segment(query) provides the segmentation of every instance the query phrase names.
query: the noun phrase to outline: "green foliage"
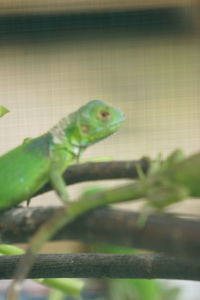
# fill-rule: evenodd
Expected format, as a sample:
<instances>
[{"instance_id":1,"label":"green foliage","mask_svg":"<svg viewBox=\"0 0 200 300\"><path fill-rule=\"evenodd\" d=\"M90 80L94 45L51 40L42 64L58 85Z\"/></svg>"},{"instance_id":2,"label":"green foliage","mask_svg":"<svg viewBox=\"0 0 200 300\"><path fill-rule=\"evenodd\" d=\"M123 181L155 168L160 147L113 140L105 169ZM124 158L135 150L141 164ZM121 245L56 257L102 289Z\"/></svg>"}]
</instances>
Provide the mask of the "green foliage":
<instances>
[{"instance_id":1,"label":"green foliage","mask_svg":"<svg viewBox=\"0 0 200 300\"><path fill-rule=\"evenodd\" d=\"M141 279L106 279L107 287L107 295L105 300L164 300L176 300L179 292L178 288L165 288L162 283L158 280L154 279L155 280ZM137 254L138 252L133 249L130 249L122 247L102 245L92 245L91 248L92 252L99 252L117 254Z\"/></svg>"},{"instance_id":2,"label":"green foliage","mask_svg":"<svg viewBox=\"0 0 200 300\"><path fill-rule=\"evenodd\" d=\"M5 107L1 105L0 106L0 117L4 116L5 114L9 112L9 110Z\"/></svg>"},{"instance_id":3,"label":"green foliage","mask_svg":"<svg viewBox=\"0 0 200 300\"><path fill-rule=\"evenodd\" d=\"M163 155L160 152L155 160L150 160L150 167L147 176L151 176L156 174L161 173L167 170L171 167L172 167L177 163L178 163L184 159L186 157L181 149L176 149L171 153L170 153L168 157L165 159L163 159Z\"/></svg>"}]
</instances>

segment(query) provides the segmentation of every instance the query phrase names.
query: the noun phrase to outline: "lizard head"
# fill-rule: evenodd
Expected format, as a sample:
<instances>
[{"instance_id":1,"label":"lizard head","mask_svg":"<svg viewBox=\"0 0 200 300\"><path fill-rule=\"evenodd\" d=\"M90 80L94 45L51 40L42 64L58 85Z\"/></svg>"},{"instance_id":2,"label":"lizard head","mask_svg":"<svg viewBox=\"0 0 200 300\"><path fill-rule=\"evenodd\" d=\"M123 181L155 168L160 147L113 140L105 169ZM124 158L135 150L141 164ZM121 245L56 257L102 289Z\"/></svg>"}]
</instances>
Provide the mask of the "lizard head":
<instances>
[{"instance_id":1,"label":"lizard head","mask_svg":"<svg viewBox=\"0 0 200 300\"><path fill-rule=\"evenodd\" d=\"M73 134L70 135L71 144L78 147L82 150L86 148L90 145L95 143L102 139L106 138L118 130L124 121L125 119L123 112L119 109L115 107L111 106L100 100L93 100L88 103L80 108L79 110L74 113L70 115L71 122L73 130Z\"/></svg>"}]
</instances>

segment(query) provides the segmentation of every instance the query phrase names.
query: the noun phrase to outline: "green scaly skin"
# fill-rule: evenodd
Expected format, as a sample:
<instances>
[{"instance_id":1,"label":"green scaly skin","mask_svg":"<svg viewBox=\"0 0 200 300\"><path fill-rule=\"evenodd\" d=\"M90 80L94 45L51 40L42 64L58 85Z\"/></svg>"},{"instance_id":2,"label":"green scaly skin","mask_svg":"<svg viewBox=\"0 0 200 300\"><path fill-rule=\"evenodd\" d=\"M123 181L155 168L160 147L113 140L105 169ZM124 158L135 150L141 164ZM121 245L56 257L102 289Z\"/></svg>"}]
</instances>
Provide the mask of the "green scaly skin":
<instances>
[{"instance_id":1,"label":"green scaly skin","mask_svg":"<svg viewBox=\"0 0 200 300\"><path fill-rule=\"evenodd\" d=\"M65 224L69 223L84 212L88 210L93 205L81 203L71 204L67 204L68 197L64 180L63 181L62 174L67 167L74 159L78 159L84 150L89 146L107 137L117 131L124 121L124 117L123 113L120 109L109 106L104 102L99 100L94 100L83 106L77 111L71 114L59 123L47 133L35 139L26 139L22 145L7 153L0 158L0 169L3 168L5 174L0 174L0 200L1 198L0 207L1 210L8 208L23 201L31 198L46 182L50 181L56 192L65 205L65 209L53 217L43 225L31 240L25 256L17 270L15 278L8 292L7 299L12 300L18 299L20 294L21 284L26 275L30 269L34 261L34 255L42 246L54 234Z\"/></svg>"},{"instance_id":2,"label":"green scaly skin","mask_svg":"<svg viewBox=\"0 0 200 300\"><path fill-rule=\"evenodd\" d=\"M56 191L64 202L68 200L64 182L61 175L70 163L75 159L79 158L82 153L87 147L112 134L119 128L124 120L122 111L114 107L108 106L105 102L98 100L94 100L83 106L77 111L71 114L66 118L62 119L58 124L45 134L33 139L26 139L23 144L12 150L0 157L0 170L4 170L0 174L0 211L13 206L25 200L29 200L44 184L50 181Z\"/></svg>"}]
</instances>

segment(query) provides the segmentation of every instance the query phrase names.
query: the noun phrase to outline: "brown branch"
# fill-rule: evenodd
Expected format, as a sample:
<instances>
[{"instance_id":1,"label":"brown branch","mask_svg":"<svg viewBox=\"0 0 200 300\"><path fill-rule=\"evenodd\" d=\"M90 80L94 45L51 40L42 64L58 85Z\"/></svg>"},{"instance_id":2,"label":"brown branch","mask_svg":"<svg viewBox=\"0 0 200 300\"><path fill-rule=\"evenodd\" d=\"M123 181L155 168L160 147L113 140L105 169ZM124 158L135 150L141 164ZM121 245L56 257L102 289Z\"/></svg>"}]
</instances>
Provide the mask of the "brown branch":
<instances>
[{"instance_id":1,"label":"brown branch","mask_svg":"<svg viewBox=\"0 0 200 300\"><path fill-rule=\"evenodd\" d=\"M179 256L199 259L200 247L200 241L199 237L200 227L200 220L184 218L179 218L167 215L153 216L149 217L144 228L138 228L137 223L138 217L138 213L130 212L107 208L103 208L91 212L85 215L72 224L62 229L54 238L54 240L75 239L81 240L85 242L96 243L104 243L157 251ZM26 242L29 238L45 220L63 208L50 207L39 207L35 208L16 208L0 214L0 234L2 242Z\"/></svg>"},{"instance_id":2,"label":"brown branch","mask_svg":"<svg viewBox=\"0 0 200 300\"><path fill-rule=\"evenodd\" d=\"M78 278L134 278L152 279L154 278L171 279L200 280L200 263L189 262L175 258L162 255L149 254L145 255L99 254L86 254L80 253L78 254L45 254L37 255L36 261L31 271L28 276L28 278L65 278L69 277ZM0 256L0 279L8 279L12 277L13 271L17 266L21 256L19 255L14 255L12 256Z\"/></svg>"},{"instance_id":3,"label":"brown branch","mask_svg":"<svg viewBox=\"0 0 200 300\"><path fill-rule=\"evenodd\" d=\"M142 158L141 160L135 161L122 161L100 162L93 162L81 164L73 165L68 168L65 172L63 176L65 181L67 185L71 185L80 182L89 181L93 181L107 179L123 179L125 178L130 179L134 179L138 178L137 165L140 165L144 173L146 173L149 167L149 158ZM36 195L44 193L52 189L51 184L47 183Z\"/></svg>"}]
</instances>

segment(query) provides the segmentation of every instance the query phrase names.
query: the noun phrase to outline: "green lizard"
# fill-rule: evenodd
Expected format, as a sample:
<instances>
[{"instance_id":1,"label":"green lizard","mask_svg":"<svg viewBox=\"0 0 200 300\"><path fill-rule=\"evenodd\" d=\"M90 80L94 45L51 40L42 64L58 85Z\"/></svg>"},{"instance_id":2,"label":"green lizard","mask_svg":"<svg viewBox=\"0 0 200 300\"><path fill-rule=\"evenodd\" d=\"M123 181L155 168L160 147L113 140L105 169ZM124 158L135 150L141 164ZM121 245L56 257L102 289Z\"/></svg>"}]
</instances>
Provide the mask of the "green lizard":
<instances>
[{"instance_id":1,"label":"green lizard","mask_svg":"<svg viewBox=\"0 0 200 300\"><path fill-rule=\"evenodd\" d=\"M9 294L8 299L11 300L18 299L19 289L21 281L23 280L33 263L34 259L34 253L37 253L45 241L52 237L63 225L68 224L85 212L103 205L147 197L149 205L154 207L157 209L161 209L170 204L181 200L189 196L200 197L199 182L199 173L200 155L199 153L184 160L179 151L171 154L164 163L155 167L155 164L147 176L137 182L126 185L126 186L101 192L91 196L90 195L86 195L80 198L79 201L68 204L67 209L64 209L45 224L42 227L33 238L30 243L24 259L17 273ZM111 132L114 132L118 128L123 121L123 114L117 110L116 119L114 123L119 125ZM66 197L62 191L64 186L62 182L62 186L57 189L57 185L53 184L55 189L62 199L65 204ZM80 151L74 152L74 158L78 157L82 149L80 142L78 150ZM105 134L92 141L92 143L110 134L105 129ZM85 132L85 125L81 126L79 122L75 125L79 128L79 127L83 127ZM103 110L103 115L107 115L107 111ZM52 181L56 178L47 177ZM49 172L53 172L53 169L49 168Z\"/></svg>"},{"instance_id":2,"label":"green lizard","mask_svg":"<svg viewBox=\"0 0 200 300\"><path fill-rule=\"evenodd\" d=\"M22 267L17 270L16 278L8 293L8 299L18 299L20 290L19 286L34 261L34 255L44 242L50 238L69 218L69 222L75 215L72 208L70 215L67 204L68 200L68 196L65 183L62 177L62 173L73 160L78 160L83 151L90 145L95 143L107 137L117 131L124 121L124 113L119 109L108 105L104 102L99 100L94 100L83 106L78 110L62 120L48 132L36 138L32 139L28 138L19 146L0 157L0 169L4 171L0 173L0 211L9 208L25 200L29 200L46 182L50 181L54 189L66 207L61 215L57 215L48 222L43 225L30 244L24 263L22 261Z\"/></svg>"},{"instance_id":3,"label":"green lizard","mask_svg":"<svg viewBox=\"0 0 200 300\"><path fill-rule=\"evenodd\" d=\"M68 199L64 181L61 175L70 163L74 160L79 158L82 153L89 145L93 144L115 132L121 125L124 120L124 116L121 110L114 107L108 106L105 102L98 100L94 100L83 106L78 110L62 120L48 132L34 139L25 139L24 143L0 157L0 170L4 170L0 174L0 210L6 209L15 205L25 200L29 200L46 182L50 181L55 190L63 202L65 203Z\"/></svg>"}]
</instances>

